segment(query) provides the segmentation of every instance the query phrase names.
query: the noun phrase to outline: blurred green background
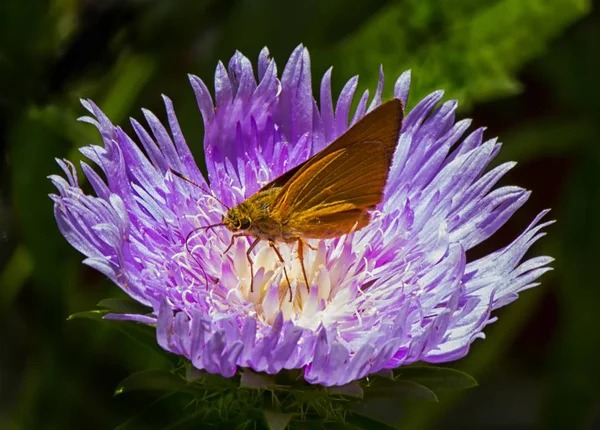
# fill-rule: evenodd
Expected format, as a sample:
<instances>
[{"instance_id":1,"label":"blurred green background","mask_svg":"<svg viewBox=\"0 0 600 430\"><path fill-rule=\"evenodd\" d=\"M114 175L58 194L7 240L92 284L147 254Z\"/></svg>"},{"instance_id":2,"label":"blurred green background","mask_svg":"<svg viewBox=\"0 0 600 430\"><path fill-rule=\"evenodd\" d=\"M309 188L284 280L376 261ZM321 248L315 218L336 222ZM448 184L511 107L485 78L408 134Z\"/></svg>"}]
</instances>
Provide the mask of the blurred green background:
<instances>
[{"instance_id":1,"label":"blurred green background","mask_svg":"<svg viewBox=\"0 0 600 430\"><path fill-rule=\"evenodd\" d=\"M518 184L534 191L530 201L491 239L470 252L471 258L499 248L514 238L542 208L551 207L557 222L529 254L555 256L555 271L543 277L543 287L523 293L518 301L496 313L500 319L486 330L489 339L476 341L467 357L453 365L477 377L481 387L443 396L439 404L412 404L404 409L401 426L407 429L600 429L600 378L597 364L600 353L600 284L596 275L600 262L600 22L599 3L585 0L405 0L280 2L275 0L1 0L0 5L0 140L3 150L0 191L0 429L111 429L128 420L157 397L147 394L111 395L118 382L132 372L164 366L164 360L107 325L84 320L66 321L69 314L94 308L100 299L117 295L117 289L96 273L80 264L82 258L59 234L52 215L51 186L46 176L59 171L53 157L80 159L76 147L101 142L95 128L75 121L84 112L77 99L93 98L115 123L130 131L128 116L141 117L140 108L146 106L164 118L160 93L172 97L187 140L201 158L202 123L185 73L194 73L210 84L217 60L228 61L236 48L255 61L262 46L268 46L281 71L294 46L302 42L310 49L315 89L326 67L333 65L335 91L355 73L361 76L359 89L375 88L379 64L383 63L388 81L386 97L391 95L391 83L405 68L414 70L410 106L433 89L446 88L446 97L459 99L461 117L474 117L474 126L488 125L487 137L498 136L505 146L495 163L513 159L520 163L502 183ZM160 414L176 417L183 403L176 401L161 403ZM128 428L156 428L156 424L142 417Z\"/></svg>"}]
</instances>

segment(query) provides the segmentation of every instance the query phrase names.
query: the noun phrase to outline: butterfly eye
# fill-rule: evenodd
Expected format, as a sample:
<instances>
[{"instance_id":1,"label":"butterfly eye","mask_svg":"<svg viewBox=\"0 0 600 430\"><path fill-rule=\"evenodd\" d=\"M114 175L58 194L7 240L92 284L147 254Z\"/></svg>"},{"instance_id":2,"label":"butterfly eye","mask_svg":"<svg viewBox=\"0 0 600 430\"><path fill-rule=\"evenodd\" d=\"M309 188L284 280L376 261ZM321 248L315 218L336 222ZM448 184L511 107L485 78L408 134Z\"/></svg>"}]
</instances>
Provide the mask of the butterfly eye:
<instances>
[{"instance_id":1,"label":"butterfly eye","mask_svg":"<svg viewBox=\"0 0 600 430\"><path fill-rule=\"evenodd\" d=\"M240 222L239 229L242 230L246 230L250 228L251 227L251 223L249 219L242 219Z\"/></svg>"}]
</instances>

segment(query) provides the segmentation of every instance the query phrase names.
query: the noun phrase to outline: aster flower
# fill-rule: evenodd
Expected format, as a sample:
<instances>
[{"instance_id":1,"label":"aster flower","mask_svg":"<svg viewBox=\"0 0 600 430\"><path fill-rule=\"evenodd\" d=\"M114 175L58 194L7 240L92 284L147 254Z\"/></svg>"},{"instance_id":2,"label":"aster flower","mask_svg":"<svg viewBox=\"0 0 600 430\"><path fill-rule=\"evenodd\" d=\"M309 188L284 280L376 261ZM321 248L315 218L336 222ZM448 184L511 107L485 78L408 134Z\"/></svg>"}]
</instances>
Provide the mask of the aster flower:
<instances>
[{"instance_id":1,"label":"aster flower","mask_svg":"<svg viewBox=\"0 0 600 430\"><path fill-rule=\"evenodd\" d=\"M193 75L190 79L205 126L204 148L209 182L203 177L184 139L171 100L165 97L168 128L149 111L143 110L150 132L134 119L131 124L143 149L119 127L112 124L97 106L87 99L81 103L93 116L80 119L98 127L105 145L84 147L80 151L103 171L104 179L85 161L80 165L96 195L86 195L80 187L74 166L66 160L58 160L67 177L50 176L59 193L53 196L57 224L68 242L87 257L83 262L106 275L135 300L153 309L149 314L110 314L105 317L155 324L158 342L164 349L188 358L194 367L229 377L240 367L275 375L283 369L303 369L305 381L326 386L342 385L379 371L420 361L438 363L462 358L476 338L484 338L483 327L496 320L490 312L515 300L519 292L537 285L536 280L549 269L550 257L537 257L521 262L528 248L542 235L544 210L510 245L477 260L467 261L465 252L494 234L529 197L529 192L517 186L493 187L515 164L506 162L486 172L486 168L501 148L496 139L484 141L482 127L465 136L470 120L455 121L456 100L441 103L443 91L434 92L417 103L405 118L382 203L373 212L369 226L336 239L309 241L315 249L305 249L305 265L311 287L307 291L294 247L280 246L291 282L293 301L288 300L288 288L279 259L265 241L255 248L253 290L245 254L250 242L241 237L226 254L232 233L223 228L199 229L220 222L225 209L239 204L271 180L304 161L338 137L366 113L382 103L383 71L371 102L366 90L351 115L358 78L352 78L344 87L334 107L331 92L331 68L321 79L319 103L313 99L309 53L302 45L293 52L279 79L277 67L265 47L259 55L256 81L251 62L238 51L226 67L219 62L215 75L215 101L205 83ZM407 102L411 73L404 72L394 84L394 96ZM170 168L190 178L197 187L172 174Z\"/></svg>"}]
</instances>

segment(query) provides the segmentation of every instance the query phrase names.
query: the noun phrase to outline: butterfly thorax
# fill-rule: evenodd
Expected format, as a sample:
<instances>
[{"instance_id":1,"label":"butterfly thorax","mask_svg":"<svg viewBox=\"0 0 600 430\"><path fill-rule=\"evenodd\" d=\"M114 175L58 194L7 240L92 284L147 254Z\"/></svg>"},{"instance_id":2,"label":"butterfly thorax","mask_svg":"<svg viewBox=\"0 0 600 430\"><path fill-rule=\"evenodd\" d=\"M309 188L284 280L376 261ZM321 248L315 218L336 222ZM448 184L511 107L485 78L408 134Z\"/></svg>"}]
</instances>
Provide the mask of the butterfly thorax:
<instances>
[{"instance_id":1,"label":"butterfly thorax","mask_svg":"<svg viewBox=\"0 0 600 430\"><path fill-rule=\"evenodd\" d=\"M278 186L264 191L260 191L253 195L243 202L227 211L223 218L223 222L226 228L233 232L240 232L257 238L271 240L284 240L281 221L277 219L272 210L272 203L277 196L280 189Z\"/></svg>"}]
</instances>

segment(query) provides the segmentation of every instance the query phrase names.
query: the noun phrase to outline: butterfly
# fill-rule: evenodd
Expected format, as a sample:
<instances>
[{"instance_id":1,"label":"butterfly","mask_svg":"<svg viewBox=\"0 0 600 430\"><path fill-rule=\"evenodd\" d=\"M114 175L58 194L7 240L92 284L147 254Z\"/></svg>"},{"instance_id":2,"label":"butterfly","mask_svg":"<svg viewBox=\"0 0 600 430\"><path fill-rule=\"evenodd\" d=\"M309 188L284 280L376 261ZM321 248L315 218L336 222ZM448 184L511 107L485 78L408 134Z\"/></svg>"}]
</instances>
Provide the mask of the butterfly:
<instances>
[{"instance_id":1,"label":"butterfly","mask_svg":"<svg viewBox=\"0 0 600 430\"><path fill-rule=\"evenodd\" d=\"M265 185L254 194L236 206L228 209L219 223L204 228L223 226L234 233L224 254L232 247L237 237L250 237L254 239L245 253L250 266L251 282L250 290L253 291L254 265L251 253L261 241L267 241L281 262L292 300L291 284L277 242L296 244L306 289L311 288L304 264L304 245L313 249L305 239L326 239L335 238L364 227L370 222L371 216L369 212L381 202L395 150L398 143L404 112L402 100L394 99L379 106L367 114L325 148L308 159ZM185 176L173 171L178 176L190 182Z\"/></svg>"}]
</instances>

